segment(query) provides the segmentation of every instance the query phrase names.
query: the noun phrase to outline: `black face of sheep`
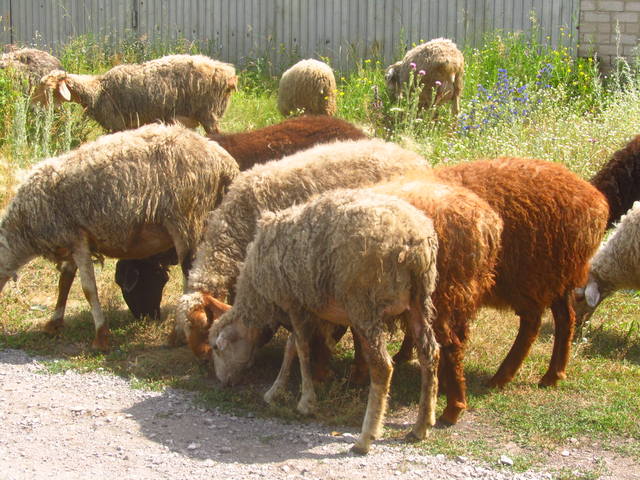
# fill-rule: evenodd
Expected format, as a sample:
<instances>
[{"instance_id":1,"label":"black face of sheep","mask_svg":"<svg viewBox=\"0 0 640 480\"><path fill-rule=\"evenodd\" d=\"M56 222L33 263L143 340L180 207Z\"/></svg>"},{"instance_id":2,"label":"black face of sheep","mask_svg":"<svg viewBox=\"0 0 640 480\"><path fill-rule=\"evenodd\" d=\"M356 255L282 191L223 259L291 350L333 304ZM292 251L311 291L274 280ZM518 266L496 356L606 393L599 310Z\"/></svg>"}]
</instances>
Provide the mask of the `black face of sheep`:
<instances>
[{"instance_id":1,"label":"black face of sheep","mask_svg":"<svg viewBox=\"0 0 640 480\"><path fill-rule=\"evenodd\" d=\"M385 74L385 81L391 97L395 101L400 97L401 91L400 72L399 70L401 62L397 62L388 67Z\"/></svg>"},{"instance_id":2,"label":"black face of sheep","mask_svg":"<svg viewBox=\"0 0 640 480\"><path fill-rule=\"evenodd\" d=\"M116 263L115 281L120 287L125 301L134 316L139 319L146 316L155 319L160 319L160 305L163 289L169 278L166 268L153 261L141 260L123 260Z\"/></svg>"}]
</instances>

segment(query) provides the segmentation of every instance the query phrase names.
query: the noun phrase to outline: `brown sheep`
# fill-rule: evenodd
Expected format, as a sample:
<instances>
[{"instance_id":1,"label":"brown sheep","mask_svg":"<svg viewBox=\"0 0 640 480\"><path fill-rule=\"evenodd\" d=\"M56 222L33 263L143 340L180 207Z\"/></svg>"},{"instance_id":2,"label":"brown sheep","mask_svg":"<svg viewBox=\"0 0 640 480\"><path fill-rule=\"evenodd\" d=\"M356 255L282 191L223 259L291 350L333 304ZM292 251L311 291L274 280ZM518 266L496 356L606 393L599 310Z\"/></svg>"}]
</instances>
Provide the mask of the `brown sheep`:
<instances>
[{"instance_id":1,"label":"brown sheep","mask_svg":"<svg viewBox=\"0 0 640 480\"><path fill-rule=\"evenodd\" d=\"M548 370L540 381L540 386L553 386L566 377L565 373L575 322L573 303L573 289L586 283L589 260L603 236L609 212L606 200L598 190L559 164L540 160L516 158L500 158L492 160L478 161L434 169L435 178L466 187L483 199L501 216L504 225L494 287L484 302L485 305L513 309L520 318L520 329L511 350L490 382L490 386L501 387L511 380L523 362L538 334L542 314L547 307L551 307L555 325L555 337L553 351Z\"/></svg>"}]
</instances>

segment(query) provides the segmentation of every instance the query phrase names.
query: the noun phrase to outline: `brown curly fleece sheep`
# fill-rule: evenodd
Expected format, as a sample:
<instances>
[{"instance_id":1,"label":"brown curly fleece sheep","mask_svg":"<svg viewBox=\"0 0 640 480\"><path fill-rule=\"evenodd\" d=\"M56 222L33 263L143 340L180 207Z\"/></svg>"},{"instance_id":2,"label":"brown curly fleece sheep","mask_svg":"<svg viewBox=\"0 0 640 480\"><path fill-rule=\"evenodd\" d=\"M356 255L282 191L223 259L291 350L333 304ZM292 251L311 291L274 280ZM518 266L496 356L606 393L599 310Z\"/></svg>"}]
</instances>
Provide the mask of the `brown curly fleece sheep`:
<instances>
[{"instance_id":1,"label":"brown curly fleece sheep","mask_svg":"<svg viewBox=\"0 0 640 480\"><path fill-rule=\"evenodd\" d=\"M564 378L575 322L573 303L573 288L584 284L587 278L588 262L603 236L609 212L606 200L598 190L559 164L540 160L516 158L499 158L434 169L435 178L464 186L486 201L504 220L501 247L496 270L496 284L484 303L491 306L512 308L520 318L520 329L511 350L490 382L492 386L502 387L511 380L523 362L538 334L542 313L547 307L551 307L555 324L555 340L549 368L540 381L541 386L551 386Z\"/></svg>"}]
</instances>

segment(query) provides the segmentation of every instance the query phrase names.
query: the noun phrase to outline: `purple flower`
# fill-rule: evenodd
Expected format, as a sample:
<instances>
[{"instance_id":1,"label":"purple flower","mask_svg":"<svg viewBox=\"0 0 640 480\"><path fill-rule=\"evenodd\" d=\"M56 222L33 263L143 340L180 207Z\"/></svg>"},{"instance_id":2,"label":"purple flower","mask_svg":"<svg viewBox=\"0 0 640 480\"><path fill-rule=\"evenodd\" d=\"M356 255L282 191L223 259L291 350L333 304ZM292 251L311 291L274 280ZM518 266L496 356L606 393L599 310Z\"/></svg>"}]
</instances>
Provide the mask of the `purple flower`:
<instances>
[{"instance_id":1,"label":"purple flower","mask_svg":"<svg viewBox=\"0 0 640 480\"><path fill-rule=\"evenodd\" d=\"M411 69L415 70L416 68L416 63L412 62L410 64Z\"/></svg>"},{"instance_id":2,"label":"purple flower","mask_svg":"<svg viewBox=\"0 0 640 480\"><path fill-rule=\"evenodd\" d=\"M438 80L437 80L434 82L437 87L441 86L442 84L442 82Z\"/></svg>"},{"instance_id":3,"label":"purple flower","mask_svg":"<svg viewBox=\"0 0 640 480\"><path fill-rule=\"evenodd\" d=\"M424 70L420 70L418 73L418 75L424 76L426 73L426 71Z\"/></svg>"}]
</instances>

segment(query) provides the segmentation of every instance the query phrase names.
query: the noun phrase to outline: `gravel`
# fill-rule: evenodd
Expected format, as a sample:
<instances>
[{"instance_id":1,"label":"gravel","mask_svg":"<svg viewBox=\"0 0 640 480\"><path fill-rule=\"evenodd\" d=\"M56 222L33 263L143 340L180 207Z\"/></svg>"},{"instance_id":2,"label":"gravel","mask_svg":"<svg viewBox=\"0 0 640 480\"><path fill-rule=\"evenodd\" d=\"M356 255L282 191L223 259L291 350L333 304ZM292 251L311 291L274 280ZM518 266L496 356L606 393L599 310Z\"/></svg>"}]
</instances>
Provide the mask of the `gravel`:
<instances>
[{"instance_id":1,"label":"gravel","mask_svg":"<svg viewBox=\"0 0 640 480\"><path fill-rule=\"evenodd\" d=\"M190 480L220 478L229 479L380 479L438 479L535 480L552 478L549 473L529 472L517 474L508 469L497 470L478 464L464 457L448 460L443 455L429 456L402 442L387 440L377 441L367 457L352 455L349 450L359 432L352 430L339 434L322 425L289 423L277 420L235 416L199 407L189 392L169 389L159 392L132 389L128 380L103 373L80 373L70 370L60 374L43 374L42 360L17 350L0 350L0 479L84 479L89 478Z\"/></svg>"}]
</instances>

